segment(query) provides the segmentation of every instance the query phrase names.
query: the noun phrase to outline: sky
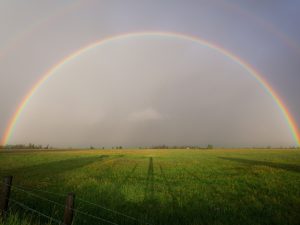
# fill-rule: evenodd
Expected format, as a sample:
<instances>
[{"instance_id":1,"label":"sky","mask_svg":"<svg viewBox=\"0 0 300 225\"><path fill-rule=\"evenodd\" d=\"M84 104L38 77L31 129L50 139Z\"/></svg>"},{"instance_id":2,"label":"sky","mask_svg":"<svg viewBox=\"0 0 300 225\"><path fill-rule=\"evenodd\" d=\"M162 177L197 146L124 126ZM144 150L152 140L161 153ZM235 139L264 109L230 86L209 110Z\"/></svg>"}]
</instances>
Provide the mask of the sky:
<instances>
[{"instance_id":1,"label":"sky","mask_svg":"<svg viewBox=\"0 0 300 225\"><path fill-rule=\"evenodd\" d=\"M209 144L226 147L279 146L296 146L296 142L280 108L261 83L240 64L216 48L222 48L256 70L280 98L293 118L296 126L300 128L300 74L300 32L298 28L300 20L300 2L295 0L262 0L258 1L234 0L168 0L164 1L128 0L115 0L105 1L99 0L47 1L29 0L25 1L9 0L0 0L0 137L4 137L15 113L24 98L38 81L52 68L65 58L89 45L111 37L115 37L128 33L126 37L113 39L102 43L78 55L52 72L50 77L38 87L20 114L5 144L26 144L31 143L61 147L108 147L120 145L130 147L162 145L192 145L205 146ZM184 37L192 36L219 47L214 48ZM168 33L174 35L158 35L158 33Z\"/></svg>"}]
</instances>

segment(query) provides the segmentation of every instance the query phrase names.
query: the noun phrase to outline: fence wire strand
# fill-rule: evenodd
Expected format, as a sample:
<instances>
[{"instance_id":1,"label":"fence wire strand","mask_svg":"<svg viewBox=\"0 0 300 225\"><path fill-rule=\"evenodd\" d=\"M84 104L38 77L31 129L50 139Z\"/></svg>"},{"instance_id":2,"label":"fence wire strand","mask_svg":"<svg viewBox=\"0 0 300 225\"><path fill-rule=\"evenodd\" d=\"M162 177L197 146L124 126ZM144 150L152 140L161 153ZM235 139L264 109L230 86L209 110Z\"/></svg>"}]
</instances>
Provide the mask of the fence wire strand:
<instances>
[{"instance_id":1,"label":"fence wire strand","mask_svg":"<svg viewBox=\"0 0 300 225\"><path fill-rule=\"evenodd\" d=\"M57 223L57 224L61 224L62 222L52 217L38 211L20 202L10 198L10 201L14 202L17 206L18 205L24 209L31 212L43 217L48 219L52 222L53 221Z\"/></svg>"},{"instance_id":2,"label":"fence wire strand","mask_svg":"<svg viewBox=\"0 0 300 225\"><path fill-rule=\"evenodd\" d=\"M27 194L28 195L30 195L45 201L47 201L53 204L59 206L64 207L66 206L62 204L49 199L38 195L31 192L25 190L21 188L14 186L11 187L14 189L20 191Z\"/></svg>"},{"instance_id":3,"label":"fence wire strand","mask_svg":"<svg viewBox=\"0 0 300 225\"><path fill-rule=\"evenodd\" d=\"M115 223L100 217L96 216L90 214L79 210L73 209L73 210L75 213L84 215L97 220L108 223L114 225L120 225L116 223Z\"/></svg>"},{"instance_id":4,"label":"fence wire strand","mask_svg":"<svg viewBox=\"0 0 300 225\"><path fill-rule=\"evenodd\" d=\"M77 200L83 202L97 207L114 213L117 214L121 215L130 219L132 219L138 221L138 219L131 216L125 214L121 212L111 209L108 208L98 204L91 202L88 201L81 198L76 197ZM38 192L45 193L62 197L65 197L65 195L52 192L36 189L21 187L22 186L17 186L13 185L13 187L18 187L16 188L20 189L25 192L25 191L29 192L30 191L34 191Z\"/></svg>"},{"instance_id":5,"label":"fence wire strand","mask_svg":"<svg viewBox=\"0 0 300 225\"><path fill-rule=\"evenodd\" d=\"M30 195L34 197L48 202L61 207L65 208L66 206L62 204L49 199L41 196L32 192L33 191L37 192L44 193L61 197L65 197L66 195L61 194L37 189L30 188L26 188L22 186L10 185L8 185L2 181L3 185L11 186L14 190L23 192L24 193L28 195ZM97 207L110 212L124 217L131 220L147 225L153 225L145 221L140 220L134 217L127 215L123 213L106 207L77 197L76 199L81 202ZM118 225L118 224L105 219L82 211L77 209L72 210L78 214L81 214L101 221L104 222L114 225ZM59 221L55 219L44 214L25 205L15 200L11 199L9 200L11 200L16 204L22 207L22 208L26 207L35 213L43 215L44 217L48 217L50 219L54 219L52 220L56 222Z\"/></svg>"},{"instance_id":6,"label":"fence wire strand","mask_svg":"<svg viewBox=\"0 0 300 225\"><path fill-rule=\"evenodd\" d=\"M142 221L136 218L125 214L111 209L105 207L101 205L99 205L95 203L84 200L80 198L78 198L76 199L80 201L94 206L116 214L123 216L127 218L146 225L152 225L152 224Z\"/></svg>"},{"instance_id":7,"label":"fence wire strand","mask_svg":"<svg viewBox=\"0 0 300 225\"><path fill-rule=\"evenodd\" d=\"M14 186L11 187L14 189L23 192L29 195L31 195L35 197L59 206L61 206L65 208L65 205L61 204L43 197L40 196L25 190L19 187L17 188ZM92 215L88 213L84 212L80 210L75 209L71 209L78 214L81 214L101 221L104 222L114 225L119 225L115 223L100 217ZM14 202L19 205L20 204L24 205L25 208L27 206L21 203L11 199ZM30 209L35 211L36 213L40 213L40 212L31 208ZM41 213L42 215L46 216L48 215L44 215L46 214ZM50 218L48 219L53 218L48 216ZM53 217L54 221L56 220Z\"/></svg>"},{"instance_id":8,"label":"fence wire strand","mask_svg":"<svg viewBox=\"0 0 300 225\"><path fill-rule=\"evenodd\" d=\"M32 188L28 188L21 186L17 185L19 186L14 185L12 186L17 187L27 191L33 191L37 192L44 193L57 196L61 197L65 197L66 195L64 194L56 193L43 190Z\"/></svg>"}]
</instances>

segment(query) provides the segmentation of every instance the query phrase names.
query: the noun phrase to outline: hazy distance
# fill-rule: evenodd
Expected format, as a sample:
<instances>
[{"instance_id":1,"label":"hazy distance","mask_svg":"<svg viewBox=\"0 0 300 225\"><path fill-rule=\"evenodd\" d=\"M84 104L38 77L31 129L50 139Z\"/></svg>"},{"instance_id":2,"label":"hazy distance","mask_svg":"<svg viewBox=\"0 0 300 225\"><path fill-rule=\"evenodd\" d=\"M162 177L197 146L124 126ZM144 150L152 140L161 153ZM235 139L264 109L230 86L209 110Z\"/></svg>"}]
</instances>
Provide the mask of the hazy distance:
<instances>
[{"instance_id":1,"label":"hazy distance","mask_svg":"<svg viewBox=\"0 0 300 225\"><path fill-rule=\"evenodd\" d=\"M9 142L16 143L32 143L62 147L84 147L88 146L103 147L108 147L120 145L130 147L161 145L194 145L205 146L209 144L226 147L237 146L288 146L294 143L291 133L282 114L272 98L249 72L223 54L199 44L178 38L146 36L147 37L133 37L114 41L97 47L83 54L66 64L46 81L34 95L20 117L12 136Z\"/></svg>"}]
</instances>

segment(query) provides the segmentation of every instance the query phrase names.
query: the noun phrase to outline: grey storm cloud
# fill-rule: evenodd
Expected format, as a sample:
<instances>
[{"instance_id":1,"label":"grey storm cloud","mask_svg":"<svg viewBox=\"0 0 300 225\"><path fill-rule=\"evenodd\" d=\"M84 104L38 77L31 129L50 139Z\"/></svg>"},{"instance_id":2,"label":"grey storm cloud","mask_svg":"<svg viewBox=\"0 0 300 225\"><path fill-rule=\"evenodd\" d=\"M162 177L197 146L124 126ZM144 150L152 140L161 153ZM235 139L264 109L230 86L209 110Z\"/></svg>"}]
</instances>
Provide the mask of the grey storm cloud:
<instances>
[{"instance_id":1,"label":"grey storm cloud","mask_svg":"<svg viewBox=\"0 0 300 225\"><path fill-rule=\"evenodd\" d=\"M13 144L22 143L50 144L54 146L110 146L114 145L143 146L167 144L172 145L202 145L213 144L219 146L290 146L296 144L288 124L275 101L253 77L238 64L220 53L201 45L173 37L132 37L111 42L90 50L64 65L45 82L32 97L20 116L9 142ZM152 30L183 33L197 36L223 47L236 55L261 72L263 77L274 89L286 105L298 125L300 124L299 86L300 80L299 72L300 42L300 32L297 28L300 18L299 3L294 1L229 1L220 0L210 1L116 1L42 1L30 0L25 2L13 1L0 1L0 22L1 26L0 47L0 136L3 136L10 120L23 98L37 81L51 68L67 56L89 44L109 36L126 33Z\"/></svg>"}]
</instances>

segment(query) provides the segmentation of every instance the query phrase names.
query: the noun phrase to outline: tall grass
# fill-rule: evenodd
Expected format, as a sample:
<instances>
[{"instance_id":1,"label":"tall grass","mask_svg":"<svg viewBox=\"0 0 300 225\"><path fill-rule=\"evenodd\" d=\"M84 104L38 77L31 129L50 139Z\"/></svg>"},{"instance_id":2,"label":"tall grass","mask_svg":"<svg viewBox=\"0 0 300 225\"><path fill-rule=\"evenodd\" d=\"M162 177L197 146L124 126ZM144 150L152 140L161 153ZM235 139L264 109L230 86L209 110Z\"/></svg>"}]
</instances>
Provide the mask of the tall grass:
<instances>
[{"instance_id":1,"label":"tall grass","mask_svg":"<svg viewBox=\"0 0 300 225\"><path fill-rule=\"evenodd\" d=\"M31 221L33 220L25 216L21 216L17 213L12 213L10 214L9 214L7 218L4 222L0 220L0 225L39 225L38 223Z\"/></svg>"},{"instance_id":2,"label":"tall grass","mask_svg":"<svg viewBox=\"0 0 300 225\"><path fill-rule=\"evenodd\" d=\"M151 224L158 225L237 224L249 225L256 224L266 225L299 224L300 218L300 151L294 150L247 150L109 150L28 152L0 153L0 176L9 174L14 176L13 184L27 189L47 199L57 202L62 205L55 205L14 189L12 191L12 198L26 205L58 220L62 219L65 200L68 192L76 192L75 205L76 209L113 222L119 225L136 225L144 224L88 203L91 202L136 218L140 221L146 221ZM87 225L100 224L97 219L76 213L74 220L74 225Z\"/></svg>"}]
</instances>

